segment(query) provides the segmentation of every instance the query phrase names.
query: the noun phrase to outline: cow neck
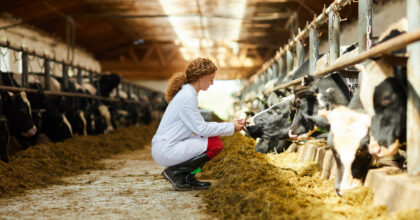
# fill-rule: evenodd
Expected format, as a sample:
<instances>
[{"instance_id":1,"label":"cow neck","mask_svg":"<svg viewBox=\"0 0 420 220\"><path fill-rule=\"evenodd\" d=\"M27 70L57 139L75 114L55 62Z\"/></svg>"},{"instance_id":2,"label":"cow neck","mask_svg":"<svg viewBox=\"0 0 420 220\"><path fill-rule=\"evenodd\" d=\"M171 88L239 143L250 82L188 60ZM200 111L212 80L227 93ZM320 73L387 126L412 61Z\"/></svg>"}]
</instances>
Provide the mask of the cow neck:
<instances>
[{"instance_id":1,"label":"cow neck","mask_svg":"<svg viewBox=\"0 0 420 220\"><path fill-rule=\"evenodd\" d=\"M351 98L350 92L348 88L348 87L341 77L337 74L332 74L331 77L338 86L338 87L345 96L348 102L349 102Z\"/></svg>"}]
</instances>

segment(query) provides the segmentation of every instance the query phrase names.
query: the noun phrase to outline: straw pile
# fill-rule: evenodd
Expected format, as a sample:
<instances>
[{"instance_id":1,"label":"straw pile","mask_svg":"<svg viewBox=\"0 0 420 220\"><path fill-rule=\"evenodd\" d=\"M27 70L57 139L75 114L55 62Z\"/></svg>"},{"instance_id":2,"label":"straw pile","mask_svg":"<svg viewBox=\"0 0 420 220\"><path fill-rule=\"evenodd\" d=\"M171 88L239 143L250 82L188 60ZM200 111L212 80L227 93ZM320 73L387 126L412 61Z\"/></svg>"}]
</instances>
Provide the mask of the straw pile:
<instances>
[{"instance_id":1,"label":"straw pile","mask_svg":"<svg viewBox=\"0 0 420 220\"><path fill-rule=\"evenodd\" d=\"M415 210L390 216L385 206L373 207L372 202L372 192L367 188L359 188L341 198L334 193L332 180L328 181L320 178L319 168L312 162L299 163L297 153L286 152L279 154L270 154L266 155L254 152L255 141L236 133L233 137L224 137L225 148L221 154L207 164L203 169L202 178L217 179L209 190L203 192L209 215L222 219L419 219L420 215Z\"/></svg>"},{"instance_id":2,"label":"straw pile","mask_svg":"<svg viewBox=\"0 0 420 220\"><path fill-rule=\"evenodd\" d=\"M145 145L149 145L156 129L156 124L152 124L147 126L145 125L122 128L106 135L88 136L78 136L60 143L45 143L34 146L24 151L19 152L11 158L9 163L0 162L0 197L5 197L12 196L24 193L28 189L43 187L52 184L56 184L60 183L60 177L78 174L87 169L97 169L102 167L98 162L98 160L126 150L131 150L142 149Z\"/></svg>"}]
</instances>

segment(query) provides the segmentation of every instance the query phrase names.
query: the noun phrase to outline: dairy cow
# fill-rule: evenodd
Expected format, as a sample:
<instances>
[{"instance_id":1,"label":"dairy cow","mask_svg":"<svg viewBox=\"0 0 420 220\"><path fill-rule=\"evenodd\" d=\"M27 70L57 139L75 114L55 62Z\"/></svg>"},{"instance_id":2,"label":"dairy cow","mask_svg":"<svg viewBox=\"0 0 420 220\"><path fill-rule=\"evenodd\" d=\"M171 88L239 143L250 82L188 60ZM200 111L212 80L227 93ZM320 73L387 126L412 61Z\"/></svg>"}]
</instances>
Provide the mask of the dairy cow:
<instances>
[{"instance_id":1,"label":"dairy cow","mask_svg":"<svg viewBox=\"0 0 420 220\"><path fill-rule=\"evenodd\" d=\"M337 174L335 184L335 189L338 195L341 195L347 191L361 184L366 176L369 165L374 157L378 157L389 156L396 153L401 141L405 139L406 109L406 72L404 67L392 65L384 58L370 60L361 65L355 65L359 72L359 85L348 107L342 107L334 109L331 111L323 111L319 114L327 118L331 126L330 133L328 139L328 145L333 151L337 166ZM396 24L403 29L394 26L379 38L379 43L403 33L406 21L404 18ZM406 53L403 49L393 53Z\"/></svg>"}]
</instances>

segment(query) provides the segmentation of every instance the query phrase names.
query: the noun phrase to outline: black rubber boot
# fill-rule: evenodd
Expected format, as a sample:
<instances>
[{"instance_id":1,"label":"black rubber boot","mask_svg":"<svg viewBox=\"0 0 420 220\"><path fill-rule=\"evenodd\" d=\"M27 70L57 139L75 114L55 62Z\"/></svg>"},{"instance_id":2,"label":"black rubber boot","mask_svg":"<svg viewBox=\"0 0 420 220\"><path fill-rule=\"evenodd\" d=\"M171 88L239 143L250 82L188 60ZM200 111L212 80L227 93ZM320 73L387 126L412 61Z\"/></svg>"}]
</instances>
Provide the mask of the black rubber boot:
<instances>
[{"instance_id":1,"label":"black rubber boot","mask_svg":"<svg viewBox=\"0 0 420 220\"><path fill-rule=\"evenodd\" d=\"M188 190L200 187L201 183L194 178L192 180L189 173L202 166L211 159L205 152L189 160L177 165L166 168L162 173L162 176L171 183L176 190ZM189 182L186 180L190 180Z\"/></svg>"},{"instance_id":2,"label":"black rubber boot","mask_svg":"<svg viewBox=\"0 0 420 220\"><path fill-rule=\"evenodd\" d=\"M194 174L187 174L186 178L186 182L190 185L195 189L208 189L211 185L211 183L209 182L203 182L199 181L196 179Z\"/></svg>"},{"instance_id":3,"label":"black rubber boot","mask_svg":"<svg viewBox=\"0 0 420 220\"><path fill-rule=\"evenodd\" d=\"M187 183L186 182L186 173L180 172L177 170L170 167L168 167L168 168L163 171L162 171L161 175L168 181L171 183L175 190L180 191L184 191L194 189L192 186Z\"/></svg>"}]
</instances>

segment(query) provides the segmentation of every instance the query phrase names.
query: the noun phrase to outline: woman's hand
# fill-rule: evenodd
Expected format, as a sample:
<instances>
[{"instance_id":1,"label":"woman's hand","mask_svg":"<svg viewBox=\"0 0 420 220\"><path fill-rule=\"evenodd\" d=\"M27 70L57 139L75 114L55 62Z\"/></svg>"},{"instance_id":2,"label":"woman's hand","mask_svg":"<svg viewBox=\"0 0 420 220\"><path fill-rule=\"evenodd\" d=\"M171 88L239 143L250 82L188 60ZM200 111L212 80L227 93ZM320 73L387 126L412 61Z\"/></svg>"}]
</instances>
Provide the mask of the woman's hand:
<instances>
[{"instance_id":1,"label":"woman's hand","mask_svg":"<svg viewBox=\"0 0 420 220\"><path fill-rule=\"evenodd\" d=\"M233 121L235 133L236 132L241 131L245 125L245 121L242 119L237 119L239 120L235 120Z\"/></svg>"}]
</instances>

